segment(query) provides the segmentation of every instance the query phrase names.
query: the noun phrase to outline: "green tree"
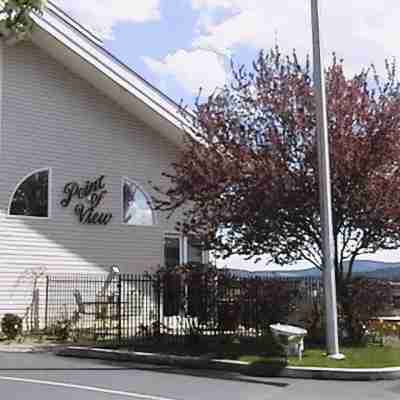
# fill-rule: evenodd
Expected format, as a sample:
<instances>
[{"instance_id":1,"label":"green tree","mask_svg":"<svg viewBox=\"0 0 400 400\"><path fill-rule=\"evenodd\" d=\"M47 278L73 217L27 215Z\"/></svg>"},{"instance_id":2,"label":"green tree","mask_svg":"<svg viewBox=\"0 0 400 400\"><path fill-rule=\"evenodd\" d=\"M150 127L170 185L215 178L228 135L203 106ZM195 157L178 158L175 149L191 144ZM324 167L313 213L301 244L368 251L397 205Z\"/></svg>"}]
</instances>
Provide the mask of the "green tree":
<instances>
[{"instance_id":1,"label":"green tree","mask_svg":"<svg viewBox=\"0 0 400 400\"><path fill-rule=\"evenodd\" d=\"M33 21L31 17L31 13L41 13L46 3L46 0L0 0L0 36L5 38L19 41L25 38L27 34L31 31L33 25Z\"/></svg>"}]
</instances>

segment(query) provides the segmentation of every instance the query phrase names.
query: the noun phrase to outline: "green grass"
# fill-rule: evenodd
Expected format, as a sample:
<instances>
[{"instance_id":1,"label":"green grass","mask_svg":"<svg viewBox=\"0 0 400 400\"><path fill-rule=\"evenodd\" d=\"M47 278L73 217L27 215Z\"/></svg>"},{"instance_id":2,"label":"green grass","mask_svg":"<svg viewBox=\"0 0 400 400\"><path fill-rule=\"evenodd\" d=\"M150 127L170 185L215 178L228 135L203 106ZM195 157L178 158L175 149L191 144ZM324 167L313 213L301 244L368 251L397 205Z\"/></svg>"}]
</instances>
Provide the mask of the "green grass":
<instances>
[{"instance_id":1,"label":"green grass","mask_svg":"<svg viewBox=\"0 0 400 400\"><path fill-rule=\"evenodd\" d=\"M384 347L371 345L367 347L347 347L341 348L341 352L347 357L343 360L333 360L326 357L325 350L319 349L310 349L306 350L301 361L294 357L288 358L288 366L320 367L335 368L373 368L396 367L400 367L400 348L386 346ZM237 359L255 364L264 363L269 364L273 359L266 357L262 357L251 355L243 355Z\"/></svg>"}]
</instances>

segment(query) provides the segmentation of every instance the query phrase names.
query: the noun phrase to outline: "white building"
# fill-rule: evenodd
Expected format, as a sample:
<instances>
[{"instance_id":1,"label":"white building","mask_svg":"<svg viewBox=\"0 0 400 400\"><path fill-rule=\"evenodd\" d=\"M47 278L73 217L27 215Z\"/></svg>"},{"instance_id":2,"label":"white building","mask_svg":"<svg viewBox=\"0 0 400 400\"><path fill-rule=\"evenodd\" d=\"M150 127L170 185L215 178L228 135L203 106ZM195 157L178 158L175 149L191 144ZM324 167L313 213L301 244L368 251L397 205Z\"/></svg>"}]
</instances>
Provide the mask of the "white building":
<instances>
[{"instance_id":1,"label":"white building","mask_svg":"<svg viewBox=\"0 0 400 400\"><path fill-rule=\"evenodd\" d=\"M200 261L202 254L199 248L174 233L175 220L166 220L165 215L151 211L152 183L163 186L161 174L168 169L179 153L186 123L178 111L177 105L117 60L103 48L100 40L50 3L42 17L34 16L35 28L29 40L15 45L0 44L0 175L0 316L7 312L23 314L31 302L32 290L32 275L43 269L47 274L104 272L111 265L118 265L122 272L139 273L161 265L193 260Z\"/></svg>"}]
</instances>

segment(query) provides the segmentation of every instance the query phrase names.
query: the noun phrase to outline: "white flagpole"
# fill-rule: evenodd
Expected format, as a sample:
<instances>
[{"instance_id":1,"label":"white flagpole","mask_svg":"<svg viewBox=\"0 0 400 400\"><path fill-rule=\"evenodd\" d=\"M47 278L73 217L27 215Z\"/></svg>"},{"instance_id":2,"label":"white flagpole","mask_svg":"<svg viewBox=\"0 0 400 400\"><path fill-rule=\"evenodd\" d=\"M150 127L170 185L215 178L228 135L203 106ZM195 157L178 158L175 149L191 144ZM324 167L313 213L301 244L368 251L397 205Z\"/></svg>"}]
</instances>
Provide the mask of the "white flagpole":
<instances>
[{"instance_id":1,"label":"white flagpole","mask_svg":"<svg viewBox=\"0 0 400 400\"><path fill-rule=\"evenodd\" d=\"M319 9L318 0L311 0L311 11L312 17L314 76L316 105L317 123L318 158L319 172L320 200L321 225L322 229L323 261L323 271L325 296L327 349L328 357L335 359L343 359L344 355L340 354L339 349L336 292L334 254L335 254L332 217L331 185L330 178L329 146L326 102L325 83L320 40Z\"/></svg>"}]
</instances>

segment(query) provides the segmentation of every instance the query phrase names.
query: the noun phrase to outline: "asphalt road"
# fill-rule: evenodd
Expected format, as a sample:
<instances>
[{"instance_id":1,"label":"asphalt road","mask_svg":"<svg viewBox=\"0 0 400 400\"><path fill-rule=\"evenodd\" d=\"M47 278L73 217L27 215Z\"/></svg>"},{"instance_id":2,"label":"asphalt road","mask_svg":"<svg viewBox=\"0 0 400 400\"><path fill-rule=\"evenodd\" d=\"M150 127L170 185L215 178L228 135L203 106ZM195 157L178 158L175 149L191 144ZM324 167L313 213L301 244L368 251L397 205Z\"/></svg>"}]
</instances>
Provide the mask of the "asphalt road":
<instances>
[{"instance_id":1,"label":"asphalt road","mask_svg":"<svg viewBox=\"0 0 400 400\"><path fill-rule=\"evenodd\" d=\"M137 365L129 363L114 363L110 362L57 357L51 354L11 353L0 353L0 400L130 400L265 400L269 399L280 400L311 400L318 399L363 400L367 399L392 400L400 400L400 381L358 382L351 382L296 380L281 378L256 378L230 373L212 371L175 369L170 367Z\"/></svg>"}]
</instances>

